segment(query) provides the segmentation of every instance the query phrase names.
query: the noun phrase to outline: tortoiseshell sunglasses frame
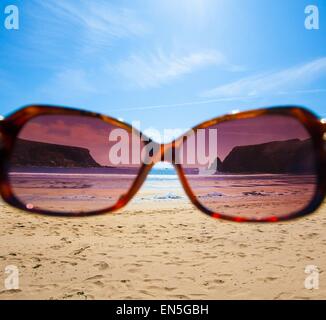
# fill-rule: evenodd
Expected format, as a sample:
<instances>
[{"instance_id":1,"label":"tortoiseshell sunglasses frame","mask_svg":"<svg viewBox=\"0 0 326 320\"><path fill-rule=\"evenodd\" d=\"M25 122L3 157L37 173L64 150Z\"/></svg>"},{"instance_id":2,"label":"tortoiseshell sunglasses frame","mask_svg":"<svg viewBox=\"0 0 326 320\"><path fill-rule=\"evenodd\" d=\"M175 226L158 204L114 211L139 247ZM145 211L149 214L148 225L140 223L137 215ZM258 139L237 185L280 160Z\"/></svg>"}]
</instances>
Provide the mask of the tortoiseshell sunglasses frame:
<instances>
[{"instance_id":1,"label":"tortoiseshell sunglasses frame","mask_svg":"<svg viewBox=\"0 0 326 320\"><path fill-rule=\"evenodd\" d=\"M142 134L127 124L111 117L92 112L70 108L45 105L30 105L18 110L7 117L0 122L0 193L4 201L16 208L33 213L61 216L87 216L106 213L115 211L126 205L138 191L145 180L149 172L156 163L164 160L164 155L168 152L173 155L176 155L180 146L187 138L187 134L167 144L162 144L158 145L158 152L152 156L153 161L149 164L142 164L138 174L129 190L112 206L104 209L88 212L73 213L69 212L55 212L37 209L38 208L27 209L25 204L20 201L15 195L10 185L9 178L10 159L12 154L16 139L20 131L28 121L36 117L44 115L68 115L98 118L107 123L124 129L128 132L136 132ZM232 221L241 222L270 222L283 221L307 215L315 211L322 203L326 195L326 124L309 110L298 106L283 106L279 107L274 107L225 115L202 123L188 131L194 133L199 129L204 129L222 122L254 118L265 115L286 115L297 119L306 129L311 136L316 159L316 166L317 182L315 195L311 201L305 208L300 211L281 216L260 217L248 219L244 217L233 217L210 210L201 204L192 190L188 182L181 164L175 163L175 157L170 161L175 168L185 191L192 203L202 212L214 218L219 218Z\"/></svg>"}]
</instances>

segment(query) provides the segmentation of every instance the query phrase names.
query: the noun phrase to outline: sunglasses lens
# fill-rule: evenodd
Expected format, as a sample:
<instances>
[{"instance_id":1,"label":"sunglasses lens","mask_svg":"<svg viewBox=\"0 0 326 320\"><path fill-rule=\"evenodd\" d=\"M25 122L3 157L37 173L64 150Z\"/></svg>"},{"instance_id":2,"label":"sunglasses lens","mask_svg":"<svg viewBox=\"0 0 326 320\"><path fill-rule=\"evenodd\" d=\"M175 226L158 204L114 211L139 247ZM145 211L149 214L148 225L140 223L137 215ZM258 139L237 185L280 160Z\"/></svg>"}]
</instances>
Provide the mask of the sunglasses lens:
<instances>
[{"instance_id":1,"label":"sunglasses lens","mask_svg":"<svg viewBox=\"0 0 326 320\"><path fill-rule=\"evenodd\" d=\"M94 117L66 115L45 115L31 119L21 130L16 140L10 162L9 179L15 197L29 209L34 209L60 213L72 213L92 212L105 209L115 205L124 194L129 190L141 167L139 157L132 153L137 152L137 148L130 149L130 141L135 135L140 147L140 141L138 135L127 130Z\"/></svg>"},{"instance_id":2,"label":"sunglasses lens","mask_svg":"<svg viewBox=\"0 0 326 320\"><path fill-rule=\"evenodd\" d=\"M200 129L183 142L182 151L184 172L191 189L200 203L212 212L233 218L241 218L249 220L258 220L275 219L290 216L304 210L313 201L317 187L317 157L311 136L303 125L296 118L285 115L263 115L255 118L242 119L223 122L205 129Z\"/></svg>"}]
</instances>

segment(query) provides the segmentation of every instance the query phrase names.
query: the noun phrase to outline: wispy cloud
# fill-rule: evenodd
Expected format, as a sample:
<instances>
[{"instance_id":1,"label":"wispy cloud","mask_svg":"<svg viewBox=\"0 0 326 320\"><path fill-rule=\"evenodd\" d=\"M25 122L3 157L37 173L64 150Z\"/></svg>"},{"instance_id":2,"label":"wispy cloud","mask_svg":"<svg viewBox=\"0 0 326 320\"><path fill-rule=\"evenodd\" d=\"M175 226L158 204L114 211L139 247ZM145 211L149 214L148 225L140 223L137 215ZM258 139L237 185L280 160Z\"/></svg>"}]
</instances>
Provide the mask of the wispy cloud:
<instances>
[{"instance_id":1,"label":"wispy cloud","mask_svg":"<svg viewBox=\"0 0 326 320\"><path fill-rule=\"evenodd\" d=\"M249 98L245 97L239 97L241 96L237 97L232 97L226 98L228 97L216 99L202 100L185 101L185 102L166 104L156 105L136 106L132 106L123 108L113 107L110 109L113 111L125 111L144 110L165 109L183 107L199 106L198 105L202 106L211 104L215 104L223 102L230 102L247 100Z\"/></svg>"},{"instance_id":2,"label":"wispy cloud","mask_svg":"<svg viewBox=\"0 0 326 320\"><path fill-rule=\"evenodd\" d=\"M201 94L201 96L213 98L214 97L251 96L259 96L269 94L283 94L289 91L297 90L297 93L304 92L307 86L319 78L326 75L326 57L323 57L298 66L275 72L264 73L244 78L206 91Z\"/></svg>"},{"instance_id":3,"label":"wispy cloud","mask_svg":"<svg viewBox=\"0 0 326 320\"><path fill-rule=\"evenodd\" d=\"M119 107L112 107L110 111L125 111L146 110L165 109L183 107L201 106L202 107L206 105L212 105L216 106L220 103L235 102L246 103L255 99L256 96L232 96L228 97L224 97L212 99L198 100L188 101L177 103L166 104L156 105L136 106L132 106L123 108ZM278 96L303 95L318 94L326 94L326 89L310 89L306 90L281 91L276 94Z\"/></svg>"},{"instance_id":4,"label":"wispy cloud","mask_svg":"<svg viewBox=\"0 0 326 320\"><path fill-rule=\"evenodd\" d=\"M46 17L51 23L46 23L45 17L38 17L43 26L46 25L51 30L38 31L38 36L43 35L48 35L51 39L52 35L55 39L59 40L67 34L72 35L68 39L73 39L85 49L94 50L102 48L111 44L114 39L123 38L142 35L147 32L147 28L143 22L134 11L125 7L112 5L108 1L100 0L95 2L86 0L74 1L45 1L37 0L40 7L46 10Z\"/></svg>"},{"instance_id":5,"label":"wispy cloud","mask_svg":"<svg viewBox=\"0 0 326 320\"><path fill-rule=\"evenodd\" d=\"M161 50L157 50L153 53L149 54L131 54L128 58L117 65L117 69L120 74L127 79L134 85L141 88L157 87L178 78L209 66L222 66L229 69L232 71L238 71L237 66L229 64L223 54L214 50L210 50L194 52L184 55L178 55L174 53L167 54Z\"/></svg>"}]
</instances>

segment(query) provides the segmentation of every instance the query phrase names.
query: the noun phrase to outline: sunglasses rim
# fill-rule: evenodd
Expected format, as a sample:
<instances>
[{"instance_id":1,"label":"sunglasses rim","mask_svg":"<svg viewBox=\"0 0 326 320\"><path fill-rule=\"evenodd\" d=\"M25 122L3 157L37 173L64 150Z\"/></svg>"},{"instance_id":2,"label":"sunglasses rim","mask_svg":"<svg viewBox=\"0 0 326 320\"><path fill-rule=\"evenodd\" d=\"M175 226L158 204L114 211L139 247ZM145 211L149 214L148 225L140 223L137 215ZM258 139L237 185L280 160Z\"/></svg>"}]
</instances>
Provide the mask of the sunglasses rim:
<instances>
[{"instance_id":1,"label":"sunglasses rim","mask_svg":"<svg viewBox=\"0 0 326 320\"><path fill-rule=\"evenodd\" d=\"M311 136L316 157L316 169L317 181L315 194L310 203L300 211L280 216L274 216L262 218L250 218L225 215L211 210L203 205L191 188L186 176L183 166L180 164L172 163L175 168L182 185L191 202L202 212L214 218L238 222L273 222L290 220L307 215L315 211L322 203L326 195L326 173L323 169L326 163L326 155L324 135L326 131L326 127L314 113L304 107L298 106L280 106L263 108L224 115L205 121L194 127L180 137L167 144L160 144L160 150L157 154L153 156L153 162L149 164L143 163L139 168L138 174L127 192L113 205L99 210L80 212L58 212L39 209L27 209L25 204L20 201L15 195L11 186L8 173L10 158L15 141L20 131L27 122L39 116L46 115L66 115L83 116L97 118L105 122L126 130L129 132L134 132L143 136L149 141L155 143L129 124L118 120L112 117L98 113L67 107L48 105L28 105L12 113L0 122L0 132L2 139L2 145L0 151L0 193L4 201L13 206L26 212L56 216L67 216L71 217L90 216L113 212L125 206L133 197L138 191L146 179L148 174L157 161L163 160L164 153L172 150L174 155L189 136L195 133L200 129L204 129L223 122L234 121L244 119L256 118L263 115L287 115L298 120L306 129Z\"/></svg>"},{"instance_id":2,"label":"sunglasses rim","mask_svg":"<svg viewBox=\"0 0 326 320\"><path fill-rule=\"evenodd\" d=\"M152 167L143 163L139 166L137 175L129 188L124 195L121 195L119 199L112 205L104 208L90 211L77 212L61 211L56 211L34 208L30 209L26 208L26 204L21 201L15 194L11 185L9 176L10 160L17 137L23 127L31 120L41 116L61 115L64 116L82 116L100 120L104 122L126 130L129 133L141 134L149 143L153 141L135 128L128 124L112 117L98 113L74 108L50 105L28 105L10 114L10 115L0 122L0 133L2 137L2 147L0 153L0 194L4 201L14 207L29 213L33 213L54 216L78 217L85 216L90 216L113 212L121 208L127 204L138 190L142 184Z\"/></svg>"},{"instance_id":3,"label":"sunglasses rim","mask_svg":"<svg viewBox=\"0 0 326 320\"><path fill-rule=\"evenodd\" d=\"M292 220L312 213L319 208L326 196L326 171L324 170L326 163L326 150L325 146L326 142L324 135L326 132L326 125L322 123L320 118L307 108L299 106L277 106L252 110L221 116L204 122L194 127L186 135L186 139L200 129L204 129L224 122L235 121L242 119L251 119L266 115L275 115L288 116L298 120L305 128L311 137L316 158L316 174L317 178L315 192L311 200L303 209L279 216L273 215L269 217L258 218L250 218L238 216L231 216L211 210L203 204L201 202L193 191L184 173L182 165L175 165L185 191L192 203L200 210L213 218L239 222L276 222ZM182 137L177 140L176 144L178 148L186 141Z\"/></svg>"}]
</instances>

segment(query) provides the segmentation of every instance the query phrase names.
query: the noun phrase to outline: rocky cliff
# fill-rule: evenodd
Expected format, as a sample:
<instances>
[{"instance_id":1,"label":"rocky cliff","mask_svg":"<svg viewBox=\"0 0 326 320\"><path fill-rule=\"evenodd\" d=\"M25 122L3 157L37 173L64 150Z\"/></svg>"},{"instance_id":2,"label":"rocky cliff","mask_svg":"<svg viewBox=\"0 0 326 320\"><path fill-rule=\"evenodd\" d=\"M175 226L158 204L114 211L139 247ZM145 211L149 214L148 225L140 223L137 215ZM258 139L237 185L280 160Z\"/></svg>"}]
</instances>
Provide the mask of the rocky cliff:
<instances>
[{"instance_id":1,"label":"rocky cliff","mask_svg":"<svg viewBox=\"0 0 326 320\"><path fill-rule=\"evenodd\" d=\"M315 161L313 155L313 147L311 139L302 141L298 139L292 139L294 140L268 142L263 144L233 147L233 149L225 159L222 164L222 172L239 173L312 173L315 169Z\"/></svg>"},{"instance_id":2,"label":"rocky cliff","mask_svg":"<svg viewBox=\"0 0 326 320\"><path fill-rule=\"evenodd\" d=\"M69 168L81 168L102 167L91 157L89 150L85 148L65 146L61 145L37 142L21 139L17 139L12 157L11 162L14 167L46 167Z\"/></svg>"}]
</instances>

